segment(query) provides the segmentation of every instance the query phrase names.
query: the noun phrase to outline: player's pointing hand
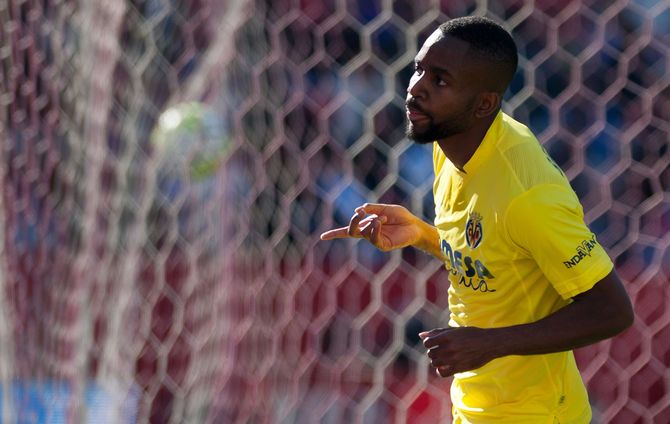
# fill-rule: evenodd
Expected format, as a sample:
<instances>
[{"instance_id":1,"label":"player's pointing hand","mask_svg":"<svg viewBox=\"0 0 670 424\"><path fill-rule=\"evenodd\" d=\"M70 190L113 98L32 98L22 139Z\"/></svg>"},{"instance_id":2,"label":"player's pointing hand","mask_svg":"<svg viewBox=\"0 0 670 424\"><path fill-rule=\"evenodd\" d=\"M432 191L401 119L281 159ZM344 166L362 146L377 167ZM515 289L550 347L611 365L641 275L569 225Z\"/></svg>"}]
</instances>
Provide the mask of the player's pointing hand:
<instances>
[{"instance_id":1,"label":"player's pointing hand","mask_svg":"<svg viewBox=\"0 0 670 424\"><path fill-rule=\"evenodd\" d=\"M411 213L405 208L399 205L367 203L355 209L355 213L352 217L348 226L334 229L324 232L321 236L322 241L340 238L364 238L381 250L386 251L413 245L420 239L422 221Z\"/></svg>"}]
</instances>

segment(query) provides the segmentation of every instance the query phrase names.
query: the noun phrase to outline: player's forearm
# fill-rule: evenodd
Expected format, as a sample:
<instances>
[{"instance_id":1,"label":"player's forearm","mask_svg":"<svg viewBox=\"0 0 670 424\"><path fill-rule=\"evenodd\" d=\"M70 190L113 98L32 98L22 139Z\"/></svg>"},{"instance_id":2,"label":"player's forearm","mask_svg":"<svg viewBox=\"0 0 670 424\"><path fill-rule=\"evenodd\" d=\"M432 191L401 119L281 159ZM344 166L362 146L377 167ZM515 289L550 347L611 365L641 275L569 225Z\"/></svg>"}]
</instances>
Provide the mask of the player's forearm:
<instances>
[{"instance_id":1,"label":"player's forearm","mask_svg":"<svg viewBox=\"0 0 670 424\"><path fill-rule=\"evenodd\" d=\"M490 330L497 356L543 354L570 350L592 344L611 337L623 331L632 324L633 314L630 302L622 287L616 282L603 280L592 289L595 293L588 293L576 297L575 301L553 314L533 323ZM602 295L605 288L607 288L606 294Z\"/></svg>"},{"instance_id":2,"label":"player's forearm","mask_svg":"<svg viewBox=\"0 0 670 424\"><path fill-rule=\"evenodd\" d=\"M533 323L492 330L494 331L498 353L496 356L545 354L570 350L589 345L613 336L622 330L622 328L612 326L605 321L608 318L590 316L588 311L584 310L581 305L573 303L549 317Z\"/></svg>"}]
</instances>

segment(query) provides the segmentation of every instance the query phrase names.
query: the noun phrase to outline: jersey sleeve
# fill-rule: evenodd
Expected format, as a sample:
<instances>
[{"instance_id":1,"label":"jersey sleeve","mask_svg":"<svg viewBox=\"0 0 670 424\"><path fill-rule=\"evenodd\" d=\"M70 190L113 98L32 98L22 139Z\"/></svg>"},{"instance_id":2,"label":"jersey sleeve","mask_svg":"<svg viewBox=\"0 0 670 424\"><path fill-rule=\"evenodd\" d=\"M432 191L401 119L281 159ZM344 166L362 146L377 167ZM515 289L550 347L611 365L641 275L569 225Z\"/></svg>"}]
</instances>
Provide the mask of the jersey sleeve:
<instances>
[{"instance_id":1,"label":"jersey sleeve","mask_svg":"<svg viewBox=\"0 0 670 424\"><path fill-rule=\"evenodd\" d=\"M554 184L546 184L533 187L515 199L510 205L505 218L507 231L512 241L533 258L549 281L565 300L590 289L613 269L613 264L608 255L584 222L583 210L576 195L570 188Z\"/></svg>"}]
</instances>

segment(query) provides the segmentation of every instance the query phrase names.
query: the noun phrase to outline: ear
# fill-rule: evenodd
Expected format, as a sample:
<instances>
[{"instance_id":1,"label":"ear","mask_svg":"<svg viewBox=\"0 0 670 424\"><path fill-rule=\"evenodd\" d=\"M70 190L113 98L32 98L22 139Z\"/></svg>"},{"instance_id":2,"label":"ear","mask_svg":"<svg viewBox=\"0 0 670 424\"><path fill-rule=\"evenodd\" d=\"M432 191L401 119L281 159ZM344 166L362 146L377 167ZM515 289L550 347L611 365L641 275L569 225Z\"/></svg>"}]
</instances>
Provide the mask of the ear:
<instances>
[{"instance_id":1,"label":"ear","mask_svg":"<svg viewBox=\"0 0 670 424\"><path fill-rule=\"evenodd\" d=\"M480 94L479 103L475 111L475 116L478 118L485 118L498 111L500 107L501 102L502 98L500 94L496 92L485 92Z\"/></svg>"}]
</instances>

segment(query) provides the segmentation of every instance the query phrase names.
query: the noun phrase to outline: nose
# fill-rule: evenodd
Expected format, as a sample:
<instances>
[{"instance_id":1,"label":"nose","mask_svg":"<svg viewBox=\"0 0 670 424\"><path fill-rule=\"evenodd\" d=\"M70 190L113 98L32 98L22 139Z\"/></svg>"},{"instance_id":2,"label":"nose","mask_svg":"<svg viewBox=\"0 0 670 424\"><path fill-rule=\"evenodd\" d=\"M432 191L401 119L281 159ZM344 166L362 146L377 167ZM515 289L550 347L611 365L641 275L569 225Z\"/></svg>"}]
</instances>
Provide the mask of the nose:
<instances>
[{"instance_id":1,"label":"nose","mask_svg":"<svg viewBox=\"0 0 670 424\"><path fill-rule=\"evenodd\" d=\"M427 74L424 72L420 74L414 73L410 79L407 89L407 93L413 97L418 98L425 98L426 92L425 90L424 77Z\"/></svg>"}]
</instances>

